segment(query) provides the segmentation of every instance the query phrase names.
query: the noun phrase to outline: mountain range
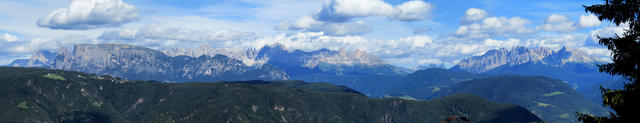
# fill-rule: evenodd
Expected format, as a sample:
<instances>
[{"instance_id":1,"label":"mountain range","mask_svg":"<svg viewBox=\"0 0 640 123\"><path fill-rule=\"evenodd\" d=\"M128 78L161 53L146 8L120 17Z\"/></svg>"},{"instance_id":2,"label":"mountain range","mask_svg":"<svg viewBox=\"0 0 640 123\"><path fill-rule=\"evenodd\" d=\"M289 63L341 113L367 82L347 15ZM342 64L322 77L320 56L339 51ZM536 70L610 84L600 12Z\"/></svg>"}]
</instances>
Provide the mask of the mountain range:
<instances>
[{"instance_id":1,"label":"mountain range","mask_svg":"<svg viewBox=\"0 0 640 123\"><path fill-rule=\"evenodd\" d=\"M617 82L617 78L598 72L596 65L604 62L581 51L564 48L556 51L545 48L530 48L520 47L489 50L483 55L464 59L450 69L444 69L437 65L417 67L422 70L413 72L409 69L393 66L375 56L359 50L349 52L342 50L337 51L325 49L311 51L293 50L279 44L267 45L258 49L241 50L230 48L214 48L205 45L195 48L177 48L158 50L129 45L113 44L100 44L96 45L76 45L72 52L62 48L58 52L38 51L29 59L13 61L12 66L33 67L40 67L84 72L101 75L109 75L131 80L149 80L175 82L202 81L275 80L300 80L310 82L326 82L351 88L364 95L372 97L400 97L412 99L431 100L454 94L469 93L494 101L516 104L526 108L546 121L574 122L572 113L576 111L584 111L598 114L605 111L598 104L600 100L596 86L603 85L617 85L610 82ZM557 86L556 90L546 87L550 85ZM510 88L530 90L524 92ZM499 90L491 87L505 87ZM517 95L501 95L504 93L509 93ZM525 98L516 98L511 96L520 96ZM497 91L501 93L489 93Z\"/></svg>"},{"instance_id":2,"label":"mountain range","mask_svg":"<svg viewBox=\"0 0 640 123\"><path fill-rule=\"evenodd\" d=\"M77 71L102 75L108 75L136 80L150 80L174 82L193 81L208 81L231 80L285 80L289 78L283 70L267 65L255 67L247 66L241 61L222 55L193 57L183 56L177 56L173 57L159 51L143 47L121 44L100 44L98 45L76 45L72 51L62 48L55 54L45 51L35 52L36 55L27 61L27 68L31 66L65 70ZM44 64L31 65L31 63L42 63ZM11 64L15 66L20 64Z\"/></svg>"}]
</instances>

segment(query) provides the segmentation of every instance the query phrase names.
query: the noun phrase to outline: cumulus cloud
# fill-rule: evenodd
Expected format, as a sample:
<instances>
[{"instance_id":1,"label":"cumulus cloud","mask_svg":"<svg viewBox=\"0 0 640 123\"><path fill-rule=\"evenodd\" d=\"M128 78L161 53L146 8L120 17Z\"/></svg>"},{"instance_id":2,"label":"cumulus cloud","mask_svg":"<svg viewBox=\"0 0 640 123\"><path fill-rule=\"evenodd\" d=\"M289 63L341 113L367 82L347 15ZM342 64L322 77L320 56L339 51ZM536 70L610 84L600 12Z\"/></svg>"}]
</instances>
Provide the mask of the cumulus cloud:
<instances>
[{"instance_id":1,"label":"cumulus cloud","mask_svg":"<svg viewBox=\"0 0 640 123\"><path fill-rule=\"evenodd\" d=\"M480 20L486 17L489 14L484 10L476 8L471 8L466 11L464 16L462 20L464 22L471 22Z\"/></svg>"},{"instance_id":2,"label":"cumulus cloud","mask_svg":"<svg viewBox=\"0 0 640 123\"><path fill-rule=\"evenodd\" d=\"M598 19L598 17L592 14L588 14L590 15L582 15L580 16L579 25L584 28L593 27L601 25L602 22Z\"/></svg>"},{"instance_id":3,"label":"cumulus cloud","mask_svg":"<svg viewBox=\"0 0 640 123\"><path fill-rule=\"evenodd\" d=\"M495 37L516 36L520 36L533 33L535 31L527 26L527 25L531 23L529 20L523 18L517 17L508 18L506 17L490 17L468 24L464 24L457 29L454 34L460 37L465 37L477 39Z\"/></svg>"},{"instance_id":4,"label":"cumulus cloud","mask_svg":"<svg viewBox=\"0 0 640 123\"><path fill-rule=\"evenodd\" d=\"M216 41L220 41L237 40L254 36L256 34L252 32L244 32L229 30L219 30L215 31L205 30L200 30L181 28L166 28L154 26L146 26L144 27L131 29L127 29L111 30L103 32L98 38L104 40L165 40L186 41L197 42Z\"/></svg>"},{"instance_id":5,"label":"cumulus cloud","mask_svg":"<svg viewBox=\"0 0 640 123\"><path fill-rule=\"evenodd\" d=\"M54 29L79 30L93 29L96 28L116 26L136 20L138 18L138 14L135 7L132 5L122 2L122 0L73 0L68 8L63 8L56 10L49 14L40 18L37 23L38 26L43 27Z\"/></svg>"},{"instance_id":6,"label":"cumulus cloud","mask_svg":"<svg viewBox=\"0 0 640 123\"><path fill-rule=\"evenodd\" d=\"M338 22L345 22L349 21L353 18L361 17L376 16L385 16L392 20L409 21L413 21L426 19L430 16L429 12L433 9L432 5L421 0L414 0L403 3L394 7L394 6L381 0L330 0L324 4L320 11L313 16L317 20L321 21Z\"/></svg>"},{"instance_id":7,"label":"cumulus cloud","mask_svg":"<svg viewBox=\"0 0 640 123\"><path fill-rule=\"evenodd\" d=\"M413 21L422 20L427 18L430 16L429 13L432 9L433 8L431 4L420 0L412 0L396 6L396 11L398 12L392 15L393 16L389 16L389 18L397 20L406 21Z\"/></svg>"},{"instance_id":8,"label":"cumulus cloud","mask_svg":"<svg viewBox=\"0 0 640 123\"><path fill-rule=\"evenodd\" d=\"M324 34L337 36L354 35L358 35L368 33L372 31L372 27L369 25L361 21L356 22L336 23L325 22L317 21L309 16L305 16L292 23L287 21L283 21L277 25L276 24L275 30L303 30L313 32L323 32Z\"/></svg>"},{"instance_id":9,"label":"cumulus cloud","mask_svg":"<svg viewBox=\"0 0 640 123\"><path fill-rule=\"evenodd\" d=\"M559 32L572 32L576 30L577 29L577 25L567 17L563 15L555 14L551 14L545 21L542 25L538 26L537 29L548 31Z\"/></svg>"},{"instance_id":10,"label":"cumulus cloud","mask_svg":"<svg viewBox=\"0 0 640 123\"><path fill-rule=\"evenodd\" d=\"M9 33L5 33L1 36L3 37L0 37L0 41L13 42L18 40L18 37L10 34Z\"/></svg>"}]
</instances>

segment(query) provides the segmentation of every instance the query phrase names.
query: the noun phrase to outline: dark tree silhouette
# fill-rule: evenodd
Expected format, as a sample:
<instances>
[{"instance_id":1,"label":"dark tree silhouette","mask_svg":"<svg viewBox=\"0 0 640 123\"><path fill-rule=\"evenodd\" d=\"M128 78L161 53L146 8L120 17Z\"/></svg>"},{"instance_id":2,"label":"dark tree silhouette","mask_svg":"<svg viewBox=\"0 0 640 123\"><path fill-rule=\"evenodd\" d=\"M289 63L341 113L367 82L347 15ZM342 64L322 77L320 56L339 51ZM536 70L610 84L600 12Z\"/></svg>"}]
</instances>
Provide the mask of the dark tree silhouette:
<instances>
[{"instance_id":1,"label":"dark tree silhouette","mask_svg":"<svg viewBox=\"0 0 640 123\"><path fill-rule=\"evenodd\" d=\"M599 20L605 20L610 21L618 25L629 25L624 34L613 37L604 38L598 37L600 44L608 47L612 52L612 63L599 65L599 70L613 75L624 77L631 82L625 84L624 89L620 90L614 89L608 89L601 87L604 105L612 108L614 112L610 112L609 116L596 116L584 113L578 113L579 120L586 123L619 122L637 123L640 122L640 86L637 82L640 74L638 70L640 66L640 19L640 0L604 0L605 4L599 4L588 6L584 6L586 12L590 12L598 16Z\"/></svg>"}]
</instances>

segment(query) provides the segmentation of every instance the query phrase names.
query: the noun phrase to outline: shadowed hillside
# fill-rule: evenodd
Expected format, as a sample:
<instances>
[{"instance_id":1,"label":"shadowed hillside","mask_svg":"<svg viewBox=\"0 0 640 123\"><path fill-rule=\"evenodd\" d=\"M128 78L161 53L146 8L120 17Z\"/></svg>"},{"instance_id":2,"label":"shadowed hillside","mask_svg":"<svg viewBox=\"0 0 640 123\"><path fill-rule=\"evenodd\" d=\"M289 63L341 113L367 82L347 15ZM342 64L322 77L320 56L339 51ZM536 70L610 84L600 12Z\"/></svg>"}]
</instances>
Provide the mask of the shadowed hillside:
<instances>
[{"instance_id":1,"label":"shadowed hillside","mask_svg":"<svg viewBox=\"0 0 640 123\"><path fill-rule=\"evenodd\" d=\"M156 121L183 122L361 122L439 122L452 116L463 116L475 122L524 122L541 120L524 108L510 104L497 104L473 95L454 95L430 101L417 101L394 98L380 99L369 98L349 88L323 83L309 84L297 81L256 81L201 83L168 83L137 81L129 81L107 76L96 76L75 72L41 69L0 67L0 98L4 99L0 103L0 122L152 122Z\"/></svg>"}]
</instances>

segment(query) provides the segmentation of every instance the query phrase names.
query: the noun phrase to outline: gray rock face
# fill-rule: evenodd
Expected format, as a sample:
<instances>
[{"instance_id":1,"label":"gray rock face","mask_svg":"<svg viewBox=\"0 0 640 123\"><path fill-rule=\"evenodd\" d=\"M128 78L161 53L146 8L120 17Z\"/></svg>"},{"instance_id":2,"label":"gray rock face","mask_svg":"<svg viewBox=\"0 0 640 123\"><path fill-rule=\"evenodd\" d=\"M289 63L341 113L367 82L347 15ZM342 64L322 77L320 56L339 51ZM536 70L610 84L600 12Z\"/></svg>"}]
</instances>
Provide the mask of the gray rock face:
<instances>
[{"instance_id":1,"label":"gray rock face","mask_svg":"<svg viewBox=\"0 0 640 123\"><path fill-rule=\"evenodd\" d=\"M349 52L343 50L337 51L323 49L309 52L300 50L291 50L280 44L276 44L271 45L267 45L257 50L252 48L245 50L230 48L213 48L207 45L203 45L193 49L189 48L176 48L161 50L164 53L170 56L188 56L192 57L207 56L223 55L240 60L246 65L251 66L261 66L267 64L272 65L285 70L288 74L293 76L296 75L316 73L320 72L325 73L337 74L363 72L370 72L366 74L397 74L401 72L374 55L372 55L360 50Z\"/></svg>"},{"instance_id":2,"label":"gray rock face","mask_svg":"<svg viewBox=\"0 0 640 123\"><path fill-rule=\"evenodd\" d=\"M602 61L579 50L570 50L565 47L557 51L545 48L534 48L517 47L509 49L505 48L490 50L484 54L480 56L476 56L468 58L462 60L456 65L451 69L461 70L474 73L481 73L486 72L495 68L505 66L513 66L528 63L542 64L560 67L570 62L575 63L581 63L588 64L601 63Z\"/></svg>"},{"instance_id":3,"label":"gray rock face","mask_svg":"<svg viewBox=\"0 0 640 123\"><path fill-rule=\"evenodd\" d=\"M58 51L55 58L55 62L51 64L51 68L84 72L98 74L103 74L130 79L141 80L174 81L180 82L187 81L216 81L225 80L229 81L242 80L252 80L256 79L265 80L285 80L289 78L284 71L267 65L258 67L251 67L244 65L241 61L222 55L193 57L187 56L169 56L162 52L148 48L121 44L101 44L97 45L76 45L72 52L63 48Z\"/></svg>"},{"instance_id":4,"label":"gray rock face","mask_svg":"<svg viewBox=\"0 0 640 123\"><path fill-rule=\"evenodd\" d=\"M201 46L191 49L193 48L175 48L160 50L162 52L169 56L175 57L176 56L188 56L193 57L208 56L212 57L216 55L224 55L234 59L237 59L241 61L246 65L251 66L260 66L266 63L265 59L256 59L257 51L254 49L243 50L232 48L212 48L211 46L207 45L201 45Z\"/></svg>"}]
</instances>

